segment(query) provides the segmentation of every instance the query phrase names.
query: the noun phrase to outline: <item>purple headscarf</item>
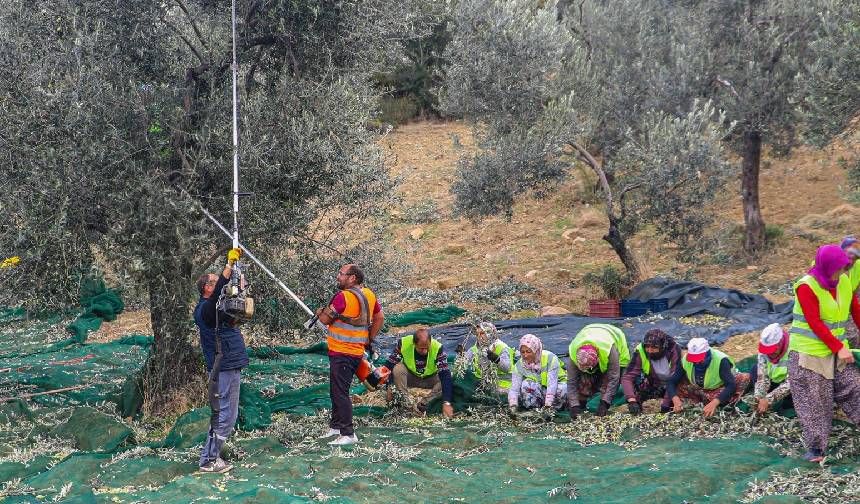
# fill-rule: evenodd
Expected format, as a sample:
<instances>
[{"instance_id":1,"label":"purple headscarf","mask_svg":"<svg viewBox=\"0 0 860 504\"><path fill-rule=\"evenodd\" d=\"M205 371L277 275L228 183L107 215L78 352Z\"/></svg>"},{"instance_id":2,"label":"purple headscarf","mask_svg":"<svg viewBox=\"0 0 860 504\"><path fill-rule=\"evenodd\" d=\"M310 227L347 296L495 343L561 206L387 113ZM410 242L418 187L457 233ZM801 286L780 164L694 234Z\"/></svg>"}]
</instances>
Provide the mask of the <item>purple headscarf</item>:
<instances>
[{"instance_id":1,"label":"purple headscarf","mask_svg":"<svg viewBox=\"0 0 860 504\"><path fill-rule=\"evenodd\" d=\"M833 244L828 244L818 248L815 259L815 265L807 272L816 279L821 286L829 290L837 287L838 283L838 279L834 282L831 278L833 274L851 264L851 259L847 254L839 245Z\"/></svg>"}]
</instances>

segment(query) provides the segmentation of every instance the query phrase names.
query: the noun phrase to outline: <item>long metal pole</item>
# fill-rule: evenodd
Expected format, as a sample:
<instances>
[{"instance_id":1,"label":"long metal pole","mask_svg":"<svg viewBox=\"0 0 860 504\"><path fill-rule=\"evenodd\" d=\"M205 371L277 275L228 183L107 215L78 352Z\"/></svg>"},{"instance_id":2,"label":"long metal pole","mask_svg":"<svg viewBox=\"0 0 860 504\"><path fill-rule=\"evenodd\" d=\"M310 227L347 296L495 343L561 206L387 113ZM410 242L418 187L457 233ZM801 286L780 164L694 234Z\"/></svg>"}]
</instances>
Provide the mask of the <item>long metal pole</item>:
<instances>
[{"instance_id":1,"label":"long metal pole","mask_svg":"<svg viewBox=\"0 0 860 504\"><path fill-rule=\"evenodd\" d=\"M239 247L238 215L239 209L239 156L238 133L238 102L237 81L238 67L236 47L236 0L232 0L232 15L231 19L232 31L232 85L233 107L233 232L232 236L233 244L233 248Z\"/></svg>"},{"instance_id":2,"label":"long metal pole","mask_svg":"<svg viewBox=\"0 0 860 504\"><path fill-rule=\"evenodd\" d=\"M313 317L316 314L295 294L279 279L259 260L255 256L249 249L240 243L236 245L242 249L245 255L254 262L271 278L308 314ZM201 211L224 233L229 237L231 235L230 231L217 220L204 208L200 206ZM326 327L321 322L317 321L316 325L325 331Z\"/></svg>"}]
</instances>

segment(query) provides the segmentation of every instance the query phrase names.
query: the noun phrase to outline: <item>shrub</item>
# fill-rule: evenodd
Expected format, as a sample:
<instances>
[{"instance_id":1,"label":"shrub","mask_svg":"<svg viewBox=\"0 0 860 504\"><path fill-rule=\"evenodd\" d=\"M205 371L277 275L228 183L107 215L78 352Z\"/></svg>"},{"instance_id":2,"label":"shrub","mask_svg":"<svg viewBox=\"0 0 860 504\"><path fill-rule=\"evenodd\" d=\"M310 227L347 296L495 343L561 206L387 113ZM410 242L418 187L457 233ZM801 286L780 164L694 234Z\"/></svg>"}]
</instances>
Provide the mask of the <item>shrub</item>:
<instances>
[{"instance_id":1,"label":"shrub","mask_svg":"<svg viewBox=\"0 0 860 504\"><path fill-rule=\"evenodd\" d=\"M594 290L599 289L603 294L605 298L612 299L620 299L621 297L623 288L628 284L627 280L614 265L605 265L601 270L589 272L583 277L583 281L590 289Z\"/></svg>"}]
</instances>

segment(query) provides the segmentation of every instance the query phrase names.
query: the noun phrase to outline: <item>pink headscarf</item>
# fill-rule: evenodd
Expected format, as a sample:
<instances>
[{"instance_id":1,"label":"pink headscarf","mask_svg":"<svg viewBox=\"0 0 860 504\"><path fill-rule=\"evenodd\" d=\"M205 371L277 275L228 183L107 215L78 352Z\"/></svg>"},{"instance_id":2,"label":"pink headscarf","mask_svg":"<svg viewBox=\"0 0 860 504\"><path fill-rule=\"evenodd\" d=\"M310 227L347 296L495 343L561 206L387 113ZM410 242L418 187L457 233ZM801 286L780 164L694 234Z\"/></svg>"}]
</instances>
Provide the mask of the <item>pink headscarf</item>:
<instances>
[{"instance_id":1,"label":"pink headscarf","mask_svg":"<svg viewBox=\"0 0 860 504\"><path fill-rule=\"evenodd\" d=\"M519 344L520 347L525 346L532 350L534 353L536 358L534 363L527 362L523 357L522 361L526 369L535 371L539 371L541 368L542 344L540 339L536 336L532 334L527 334L521 337Z\"/></svg>"},{"instance_id":2,"label":"pink headscarf","mask_svg":"<svg viewBox=\"0 0 860 504\"><path fill-rule=\"evenodd\" d=\"M583 371L592 369L599 364L599 357L597 349L592 345L583 345L576 351L577 366Z\"/></svg>"},{"instance_id":3,"label":"pink headscarf","mask_svg":"<svg viewBox=\"0 0 860 504\"><path fill-rule=\"evenodd\" d=\"M838 284L838 279L835 283L831 278L834 273L851 264L851 259L847 254L839 245L833 244L828 244L818 248L815 259L815 265L807 272L816 279L821 286L828 290L836 288Z\"/></svg>"}]
</instances>

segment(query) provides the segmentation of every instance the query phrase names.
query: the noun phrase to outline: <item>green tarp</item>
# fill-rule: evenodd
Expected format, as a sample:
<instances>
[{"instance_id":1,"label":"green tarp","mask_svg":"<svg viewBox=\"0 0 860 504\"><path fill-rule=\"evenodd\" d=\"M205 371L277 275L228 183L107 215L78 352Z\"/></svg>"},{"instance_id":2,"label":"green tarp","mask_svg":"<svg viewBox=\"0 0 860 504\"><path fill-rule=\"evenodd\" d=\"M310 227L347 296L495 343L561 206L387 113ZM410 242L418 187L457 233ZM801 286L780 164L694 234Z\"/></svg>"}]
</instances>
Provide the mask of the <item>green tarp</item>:
<instances>
[{"instance_id":1,"label":"green tarp","mask_svg":"<svg viewBox=\"0 0 860 504\"><path fill-rule=\"evenodd\" d=\"M65 322L26 322L11 316L0 328L0 384L3 397L76 386L83 388L0 404L0 495L8 502L41 502L61 498L65 502L200 502L214 500L237 502L565 502L571 499L597 503L618 501L691 502L796 502L821 498L826 488L828 502L860 501L860 439L857 429L837 422L831 442L831 458L826 469L800 461L800 431L796 420L772 415L760 420L745 412L723 411L718 418L704 419L696 409L680 415L628 415L623 407L606 418L585 415L573 424L563 414L548 424L529 413L509 420L501 398L480 396L471 374L457 380L455 390L456 420L444 420L436 413L439 404L431 405L429 418L375 406L358 405L355 418L360 444L346 448L332 448L317 439L328 422L328 359L324 344L302 349L285 347L250 350L251 364L242 374L239 431L227 444L225 454L236 466L227 476L197 473L198 451L208 429L209 409L203 406L181 416L162 434L146 439L137 434L149 432L149 424L119 417L123 405L140 401L135 377L150 351L152 337L135 336L109 343L72 343L48 353L29 351L50 346L64 330ZM765 497L769 493L797 493L800 497ZM365 405L379 394L362 395ZM356 384L352 393L361 394L365 389Z\"/></svg>"}]
</instances>

